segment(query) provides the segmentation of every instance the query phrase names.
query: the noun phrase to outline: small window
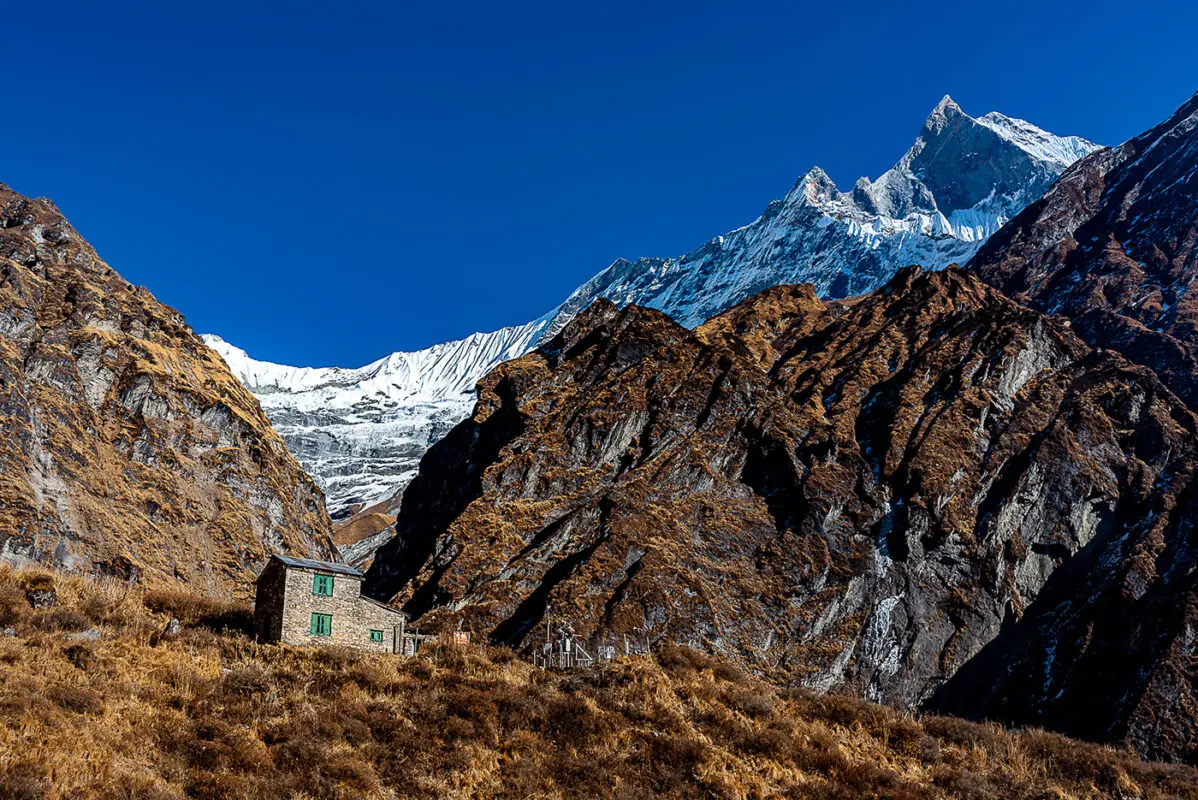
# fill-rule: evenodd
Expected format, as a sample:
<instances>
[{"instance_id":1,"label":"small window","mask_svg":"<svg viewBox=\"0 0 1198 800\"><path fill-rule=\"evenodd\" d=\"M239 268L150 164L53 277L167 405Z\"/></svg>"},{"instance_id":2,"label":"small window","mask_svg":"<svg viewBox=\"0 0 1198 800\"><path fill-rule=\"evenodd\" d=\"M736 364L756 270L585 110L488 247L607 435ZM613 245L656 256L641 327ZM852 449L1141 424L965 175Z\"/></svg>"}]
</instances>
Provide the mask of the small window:
<instances>
[{"instance_id":1,"label":"small window","mask_svg":"<svg viewBox=\"0 0 1198 800\"><path fill-rule=\"evenodd\" d=\"M383 642L383 631L379 630L371 629L369 632L369 637L370 641L375 643L379 643Z\"/></svg>"},{"instance_id":2,"label":"small window","mask_svg":"<svg viewBox=\"0 0 1198 800\"><path fill-rule=\"evenodd\" d=\"M315 574L313 581L313 594L327 596L333 596L333 577L329 575Z\"/></svg>"},{"instance_id":3,"label":"small window","mask_svg":"<svg viewBox=\"0 0 1198 800\"><path fill-rule=\"evenodd\" d=\"M310 633L319 636L331 636L331 622L332 618L330 614L312 613L310 627Z\"/></svg>"}]
</instances>

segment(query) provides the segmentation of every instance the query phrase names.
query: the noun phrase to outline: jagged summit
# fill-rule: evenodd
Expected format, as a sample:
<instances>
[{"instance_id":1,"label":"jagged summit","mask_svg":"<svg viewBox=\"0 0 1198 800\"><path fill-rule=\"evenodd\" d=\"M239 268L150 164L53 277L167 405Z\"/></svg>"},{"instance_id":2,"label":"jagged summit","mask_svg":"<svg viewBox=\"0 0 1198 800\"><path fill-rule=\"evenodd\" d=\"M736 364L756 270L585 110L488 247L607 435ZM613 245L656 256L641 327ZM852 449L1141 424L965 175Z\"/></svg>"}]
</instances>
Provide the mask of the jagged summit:
<instances>
[{"instance_id":1,"label":"jagged summit","mask_svg":"<svg viewBox=\"0 0 1198 800\"><path fill-rule=\"evenodd\" d=\"M924 124L926 130L937 130L948 124L954 116L964 114L960 106L946 93L933 109Z\"/></svg>"},{"instance_id":2,"label":"jagged summit","mask_svg":"<svg viewBox=\"0 0 1198 800\"><path fill-rule=\"evenodd\" d=\"M1069 165L1098 147L1080 137L1058 137L1030 123L993 112L977 119L968 115L946 94L924 123L917 140L895 166L875 181L859 180L850 197L859 207L848 211L901 219L942 214L955 237L977 241L977 222L983 222L991 231L1038 195L1029 193L1031 186L1043 190Z\"/></svg>"},{"instance_id":3,"label":"jagged summit","mask_svg":"<svg viewBox=\"0 0 1198 800\"><path fill-rule=\"evenodd\" d=\"M966 261L994 231L1044 191L1075 158L1099 147L1078 137L1058 137L1027 122L992 113L985 122L969 117L947 94L931 112L914 143L892 168L875 180L861 178L849 192L842 192L820 166L810 168L781 201L772 202L757 220L677 259L620 260L577 290L559 309L550 328L550 334L597 297L605 296L620 304L635 303L662 310L691 328L757 291L774 284L813 282L822 296L843 297L877 288L900 266L915 262L933 268Z\"/></svg>"}]
</instances>

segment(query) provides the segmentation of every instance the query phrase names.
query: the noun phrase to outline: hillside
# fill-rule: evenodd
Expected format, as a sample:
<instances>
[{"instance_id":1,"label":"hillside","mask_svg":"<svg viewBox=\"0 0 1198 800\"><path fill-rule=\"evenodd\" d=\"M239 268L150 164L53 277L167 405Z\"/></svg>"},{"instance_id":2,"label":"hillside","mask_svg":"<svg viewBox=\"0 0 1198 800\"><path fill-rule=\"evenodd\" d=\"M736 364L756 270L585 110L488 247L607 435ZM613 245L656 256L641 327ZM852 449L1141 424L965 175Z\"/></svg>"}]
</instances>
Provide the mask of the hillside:
<instances>
[{"instance_id":1,"label":"hillside","mask_svg":"<svg viewBox=\"0 0 1198 800\"><path fill-rule=\"evenodd\" d=\"M0 568L0 782L0 795L8 800L116 799L139 800L285 798L390 800L394 798L762 798L931 800L935 798L1143 798L1198 798L1198 772L1189 767L1145 763L1130 754L1037 731L1010 731L946 717L915 718L847 697L778 689L746 676L725 662L679 648L569 674L542 672L502 649L428 648L415 659L257 645L243 634L248 609L179 593L142 593L126 585ZM26 598L30 590L57 594L55 606L35 611ZM175 637L161 634L172 613L184 623Z\"/></svg>"},{"instance_id":2,"label":"hillside","mask_svg":"<svg viewBox=\"0 0 1198 800\"><path fill-rule=\"evenodd\" d=\"M910 709L929 703L1048 725L1100 741L1129 741L1158 756L1189 760L1198 741L1184 720L1195 689L1186 670L1195 550L1190 547L1197 420L1148 370L1086 347L1063 322L1022 307L958 268L934 273L910 267L875 292L845 301L822 302L811 287L777 287L755 296L692 332L656 311L598 302L540 350L495 369L482 383L475 414L428 452L399 512L396 537L378 552L365 591L403 603L418 619L460 623L493 641L528 648L549 607L585 636L612 633L681 644L722 655L779 682L850 693ZM969 681L981 661L997 673Z\"/></svg>"},{"instance_id":3,"label":"hillside","mask_svg":"<svg viewBox=\"0 0 1198 800\"><path fill-rule=\"evenodd\" d=\"M103 261L49 201L27 199L0 184L0 559L19 562L31 560L160 584L184 583L205 589L240 593L269 552L286 552L322 557L331 553L330 524L321 493L289 453L258 404L217 355L200 341L179 313L158 302L146 289L132 286Z\"/></svg>"}]
</instances>

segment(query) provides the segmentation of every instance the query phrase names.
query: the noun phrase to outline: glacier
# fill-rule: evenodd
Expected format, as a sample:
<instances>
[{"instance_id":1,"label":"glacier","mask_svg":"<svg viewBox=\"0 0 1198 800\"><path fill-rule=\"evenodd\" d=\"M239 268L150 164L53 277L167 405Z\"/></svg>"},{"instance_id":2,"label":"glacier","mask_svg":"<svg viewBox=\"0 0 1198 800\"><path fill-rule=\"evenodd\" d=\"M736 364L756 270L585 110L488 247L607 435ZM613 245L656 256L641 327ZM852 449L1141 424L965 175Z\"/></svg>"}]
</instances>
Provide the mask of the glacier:
<instances>
[{"instance_id":1,"label":"glacier","mask_svg":"<svg viewBox=\"0 0 1198 800\"><path fill-rule=\"evenodd\" d=\"M498 363L522 355L548 339L597 298L658 309L691 328L758 291L780 283L813 283L822 297L839 298L870 291L884 283L900 267L916 263L933 269L966 262L1001 225L1043 194L1068 165L1100 147L1077 136L1056 136L1030 123L995 112L973 119L947 96L934 107L913 145L892 168L874 180L862 178L844 192L818 166L808 170L782 199L771 202L757 219L676 258L617 259L538 320L412 352L398 352L358 369L292 367L254 360L244 351L215 336L204 337L254 395L301 464L323 488L333 519L342 519L381 503L394 510L425 451L473 410L475 383Z\"/></svg>"}]
</instances>

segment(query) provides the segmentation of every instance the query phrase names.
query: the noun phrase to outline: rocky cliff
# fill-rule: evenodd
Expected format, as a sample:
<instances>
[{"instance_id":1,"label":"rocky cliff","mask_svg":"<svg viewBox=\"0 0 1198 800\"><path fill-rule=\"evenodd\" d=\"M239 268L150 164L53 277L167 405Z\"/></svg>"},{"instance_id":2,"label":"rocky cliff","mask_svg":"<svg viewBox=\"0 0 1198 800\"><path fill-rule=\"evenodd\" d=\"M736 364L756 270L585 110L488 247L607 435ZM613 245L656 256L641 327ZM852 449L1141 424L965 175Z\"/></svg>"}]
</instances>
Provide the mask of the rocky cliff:
<instances>
[{"instance_id":1,"label":"rocky cliff","mask_svg":"<svg viewBox=\"0 0 1198 800\"><path fill-rule=\"evenodd\" d=\"M1166 740L1161 727L1191 704L1189 610L1192 606L1195 418L1148 370L1084 345L1065 323L1012 302L964 271L928 272L910 267L875 292L844 301L822 302L812 287L773 287L690 332L658 312L599 301L542 348L487 375L474 414L429 451L405 496L395 539L381 549L367 579L371 594L397 598L424 624L462 624L499 642L530 648L548 607L586 636L603 631L673 641L727 655L776 680L845 691L910 708L932 703L960 708L972 689L982 705L968 710L1064 727L1089 687L1101 687L1110 704L1094 703L1072 732L1104 741L1129 741L1156 755L1188 759L1198 736L1178 725Z\"/></svg>"},{"instance_id":2,"label":"rocky cliff","mask_svg":"<svg viewBox=\"0 0 1198 800\"><path fill-rule=\"evenodd\" d=\"M49 201L26 199L0 184L0 558L11 561L36 560L75 570L103 572L156 584L181 581L205 589L244 593L255 569L270 552L288 552L320 557L331 556L330 525L321 493L292 458L253 397L175 311L161 304L144 288L132 286L105 264Z\"/></svg>"},{"instance_id":3,"label":"rocky cliff","mask_svg":"<svg viewBox=\"0 0 1198 800\"><path fill-rule=\"evenodd\" d=\"M1099 151L1077 162L1045 196L1027 208L983 247L970 264L983 278L1016 299L1047 312L1070 316L1078 333L1093 345L1118 350L1131 360L1152 367L1173 390L1198 408L1198 293L1193 288L1198 271L1198 100L1196 94L1166 121L1116 148Z\"/></svg>"}]
</instances>

